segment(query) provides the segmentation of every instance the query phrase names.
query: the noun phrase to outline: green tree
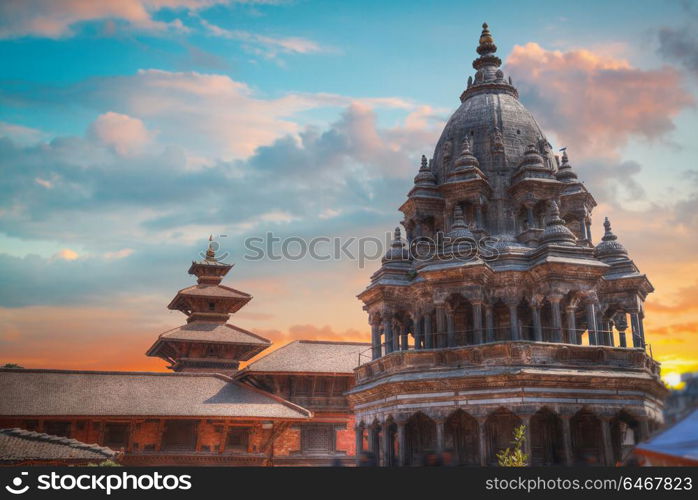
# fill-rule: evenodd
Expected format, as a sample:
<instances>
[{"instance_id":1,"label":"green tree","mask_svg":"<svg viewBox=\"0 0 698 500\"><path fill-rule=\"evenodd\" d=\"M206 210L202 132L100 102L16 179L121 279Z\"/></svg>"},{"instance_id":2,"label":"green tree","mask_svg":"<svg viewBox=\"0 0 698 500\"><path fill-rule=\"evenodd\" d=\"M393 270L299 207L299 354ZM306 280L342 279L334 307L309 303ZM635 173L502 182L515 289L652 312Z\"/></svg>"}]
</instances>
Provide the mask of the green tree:
<instances>
[{"instance_id":1,"label":"green tree","mask_svg":"<svg viewBox=\"0 0 698 500\"><path fill-rule=\"evenodd\" d=\"M6 364L1 367L4 368L16 368L23 369L24 367L14 363L6 363Z\"/></svg>"},{"instance_id":2,"label":"green tree","mask_svg":"<svg viewBox=\"0 0 698 500\"><path fill-rule=\"evenodd\" d=\"M526 425L520 425L514 429L512 444L513 448L509 447L497 453L498 465L502 467L524 467L528 465L528 455L523 450L524 444L526 440Z\"/></svg>"}]
</instances>

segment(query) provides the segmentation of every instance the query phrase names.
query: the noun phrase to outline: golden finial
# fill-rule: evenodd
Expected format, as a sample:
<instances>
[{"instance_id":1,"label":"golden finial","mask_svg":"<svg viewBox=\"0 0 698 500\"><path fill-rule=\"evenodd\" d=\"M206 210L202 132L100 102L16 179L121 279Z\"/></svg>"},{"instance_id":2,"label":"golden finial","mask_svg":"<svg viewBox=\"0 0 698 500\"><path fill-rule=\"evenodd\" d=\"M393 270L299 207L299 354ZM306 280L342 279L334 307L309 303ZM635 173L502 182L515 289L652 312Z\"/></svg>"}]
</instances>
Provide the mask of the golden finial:
<instances>
[{"instance_id":1,"label":"golden finial","mask_svg":"<svg viewBox=\"0 0 698 500\"><path fill-rule=\"evenodd\" d=\"M488 24L485 22L482 26L483 29L479 40L480 45L486 44L490 44L494 43L493 37L492 36L488 28Z\"/></svg>"}]
</instances>

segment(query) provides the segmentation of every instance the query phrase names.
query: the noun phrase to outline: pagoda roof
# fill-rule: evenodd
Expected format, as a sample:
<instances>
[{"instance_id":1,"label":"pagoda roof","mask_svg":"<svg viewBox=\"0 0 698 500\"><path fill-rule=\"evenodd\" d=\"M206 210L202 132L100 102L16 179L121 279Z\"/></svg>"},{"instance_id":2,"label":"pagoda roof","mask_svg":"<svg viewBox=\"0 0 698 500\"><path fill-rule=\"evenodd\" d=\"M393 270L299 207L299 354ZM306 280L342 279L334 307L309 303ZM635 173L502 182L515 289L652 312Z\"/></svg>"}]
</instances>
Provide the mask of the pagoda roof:
<instances>
[{"instance_id":1,"label":"pagoda roof","mask_svg":"<svg viewBox=\"0 0 698 500\"><path fill-rule=\"evenodd\" d=\"M114 458L118 453L112 449L94 444L87 444L77 440L64 437L29 431L17 428L0 429L0 463L32 461L51 461L55 460L70 461L102 461Z\"/></svg>"},{"instance_id":2,"label":"pagoda roof","mask_svg":"<svg viewBox=\"0 0 698 500\"><path fill-rule=\"evenodd\" d=\"M239 377L251 373L313 373L351 375L355 368L359 366L359 355L370 348L370 343L325 341L315 340L297 340L287 344L252 363L238 373Z\"/></svg>"},{"instance_id":3,"label":"pagoda roof","mask_svg":"<svg viewBox=\"0 0 698 500\"><path fill-rule=\"evenodd\" d=\"M305 419L312 416L312 412L283 399L260 390L240 383L219 374L97 371L81 371L33 369L0 369L0 416L156 416L187 417L231 417L269 419Z\"/></svg>"},{"instance_id":4,"label":"pagoda roof","mask_svg":"<svg viewBox=\"0 0 698 500\"><path fill-rule=\"evenodd\" d=\"M265 346L271 345L271 341L253 333L231 324L226 324L211 322L195 321L162 333L157 339L165 340L207 342L233 344L249 344Z\"/></svg>"},{"instance_id":5,"label":"pagoda roof","mask_svg":"<svg viewBox=\"0 0 698 500\"><path fill-rule=\"evenodd\" d=\"M195 297L214 298L235 299L234 302L238 305L235 309L229 312L235 312L252 299L251 295L233 288L217 284L197 284L180 290L168 306L169 309L178 309L178 302L183 297Z\"/></svg>"}]
</instances>

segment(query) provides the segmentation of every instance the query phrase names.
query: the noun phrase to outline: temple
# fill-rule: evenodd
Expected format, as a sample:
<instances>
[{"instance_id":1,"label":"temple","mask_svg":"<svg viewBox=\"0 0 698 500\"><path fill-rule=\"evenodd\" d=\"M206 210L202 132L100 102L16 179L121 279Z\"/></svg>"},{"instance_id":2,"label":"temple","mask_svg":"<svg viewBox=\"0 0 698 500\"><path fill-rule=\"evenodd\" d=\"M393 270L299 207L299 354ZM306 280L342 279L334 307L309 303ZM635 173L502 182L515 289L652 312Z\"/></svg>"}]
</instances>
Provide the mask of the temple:
<instances>
[{"instance_id":1,"label":"temple","mask_svg":"<svg viewBox=\"0 0 698 500\"><path fill-rule=\"evenodd\" d=\"M623 459L626 451L662 424L662 402L667 392L659 378L659 367L648 352L643 326L644 300L653 289L613 232L607 219L601 243L593 244L590 214L597 203L572 168L566 150L559 159L530 112L520 102L512 79L504 75L491 31L484 23L473 67L476 71L460 97L461 103L446 125L430 160L423 156L414 184L401 208L406 242L396 228L394 241L367 288L359 295L370 320L372 346L370 358L356 370L356 385L347 393L356 416L358 436L365 436L368 449L380 455L382 465L414 465L428 451L449 449L461 465L496 465L498 452L510 446L515 426L526 424L526 448L533 465L586 463L612 465Z\"/></svg>"},{"instance_id":2,"label":"temple","mask_svg":"<svg viewBox=\"0 0 698 500\"><path fill-rule=\"evenodd\" d=\"M653 287L631 259L606 219L600 243L593 244L590 215L597 203L575 173L566 151L559 158L529 111L520 102L512 79L504 77L492 35L485 23L470 77L458 108L448 122L430 160L425 155L403 206L405 241L400 228L368 287L359 294L371 326L371 343L296 340L262 356L272 342L227 321L253 297L221 283L233 266L218 259L212 241L203 259L193 262L188 271L198 282L179 291L168 307L186 314L186 324L159 335L146 354L165 360L171 372L110 372L0 368L0 427L16 428L93 443L118 451L125 465L313 465L352 464L360 451L372 451L384 466L421 464L425 454L450 451L459 465L496 465L498 452L510 446L515 427L525 424L525 448L532 465L613 464L624 459L629 449L662 425L663 400L667 393L645 339L643 303Z\"/></svg>"}]
</instances>

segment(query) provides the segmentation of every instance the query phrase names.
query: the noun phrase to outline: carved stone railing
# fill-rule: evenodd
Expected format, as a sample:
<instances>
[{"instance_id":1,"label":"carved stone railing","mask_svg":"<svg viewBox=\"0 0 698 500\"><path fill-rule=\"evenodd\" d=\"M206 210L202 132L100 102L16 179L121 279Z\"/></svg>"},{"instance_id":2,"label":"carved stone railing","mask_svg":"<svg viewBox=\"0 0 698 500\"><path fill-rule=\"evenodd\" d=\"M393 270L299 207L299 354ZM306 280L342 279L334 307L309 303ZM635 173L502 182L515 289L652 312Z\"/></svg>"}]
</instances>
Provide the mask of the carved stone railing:
<instances>
[{"instance_id":1,"label":"carved stone railing","mask_svg":"<svg viewBox=\"0 0 698 500\"><path fill-rule=\"evenodd\" d=\"M396 351L361 365L355 369L356 383L361 384L390 374L470 367L474 369L508 366L590 369L626 370L643 371L653 376L659 377L659 364L641 349L525 341L506 341L483 344L448 348Z\"/></svg>"}]
</instances>

